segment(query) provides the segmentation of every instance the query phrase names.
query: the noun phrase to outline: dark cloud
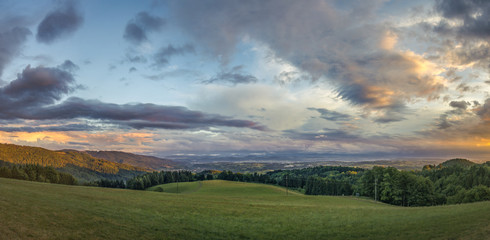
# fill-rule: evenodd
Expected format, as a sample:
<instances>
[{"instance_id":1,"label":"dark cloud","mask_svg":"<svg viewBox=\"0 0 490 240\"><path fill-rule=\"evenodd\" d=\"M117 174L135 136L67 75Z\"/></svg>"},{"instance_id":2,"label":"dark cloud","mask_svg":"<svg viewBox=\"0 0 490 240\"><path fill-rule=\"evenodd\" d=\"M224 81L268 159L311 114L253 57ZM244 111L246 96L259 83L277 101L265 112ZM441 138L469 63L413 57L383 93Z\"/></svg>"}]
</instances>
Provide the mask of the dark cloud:
<instances>
[{"instance_id":1,"label":"dark cloud","mask_svg":"<svg viewBox=\"0 0 490 240\"><path fill-rule=\"evenodd\" d=\"M195 53L195 51L194 47L190 44L186 44L181 47L174 47L174 46L170 44L166 47L163 47L159 49L159 50L154 56L154 65L157 66L163 66L167 64L168 64L170 58L177 55L183 55L189 53Z\"/></svg>"},{"instance_id":2,"label":"dark cloud","mask_svg":"<svg viewBox=\"0 0 490 240\"><path fill-rule=\"evenodd\" d=\"M82 25L83 19L81 14L76 7L73 1L69 1L65 5L54 11L45 16L45 17L38 26L37 31L36 37L37 41L48 44L72 34Z\"/></svg>"},{"instance_id":3,"label":"dark cloud","mask_svg":"<svg viewBox=\"0 0 490 240\"><path fill-rule=\"evenodd\" d=\"M254 76L249 74L244 74L242 70L243 66L239 65L241 66L237 66L233 67L230 71L223 70L213 77L207 80L202 81L203 84L220 83L226 83L234 85L241 84L246 84L255 83L259 80Z\"/></svg>"},{"instance_id":4,"label":"dark cloud","mask_svg":"<svg viewBox=\"0 0 490 240\"><path fill-rule=\"evenodd\" d=\"M469 86L469 85L465 83L462 83L458 85L456 89L457 90L461 92L469 92L474 90Z\"/></svg>"},{"instance_id":5,"label":"dark cloud","mask_svg":"<svg viewBox=\"0 0 490 240\"><path fill-rule=\"evenodd\" d=\"M436 124L436 125L438 128L439 129L446 129L452 126L452 125L448 119L448 114L443 114L439 117L439 120Z\"/></svg>"},{"instance_id":6,"label":"dark cloud","mask_svg":"<svg viewBox=\"0 0 490 240\"><path fill-rule=\"evenodd\" d=\"M145 31L136 24L134 23L128 23L126 26L124 36L125 39L132 42L136 44L138 44L142 42L147 40L146 34Z\"/></svg>"},{"instance_id":7,"label":"dark cloud","mask_svg":"<svg viewBox=\"0 0 490 240\"><path fill-rule=\"evenodd\" d=\"M473 37L488 40L490 36L490 2L483 0L466 0L462 1L454 0L436 0L435 10L442 14L443 17L448 20L458 20L463 22L462 25L452 26L445 20L441 21L435 29L438 32L445 34L456 34L462 38Z\"/></svg>"},{"instance_id":8,"label":"dark cloud","mask_svg":"<svg viewBox=\"0 0 490 240\"><path fill-rule=\"evenodd\" d=\"M323 108L308 108L308 110L316 111L322 115L319 117L330 121L347 121L351 119L351 116L347 114L340 113L335 111L333 111Z\"/></svg>"},{"instance_id":9,"label":"dark cloud","mask_svg":"<svg viewBox=\"0 0 490 240\"><path fill-rule=\"evenodd\" d=\"M40 127L29 126L17 127L0 127L0 131L7 132L42 132L46 131L53 132L76 131L92 131L99 130L99 128L95 126L83 124L67 124L65 125L54 126Z\"/></svg>"},{"instance_id":10,"label":"dark cloud","mask_svg":"<svg viewBox=\"0 0 490 240\"><path fill-rule=\"evenodd\" d=\"M40 67L32 68L28 65L16 79L0 89L0 98L2 102L2 106L0 106L0 118L8 119L13 118L22 118L22 112L18 111L31 111L31 110L41 106L52 104L59 100L65 95L72 92L78 87L74 85L73 76L69 72L56 68L48 68Z\"/></svg>"},{"instance_id":11,"label":"dark cloud","mask_svg":"<svg viewBox=\"0 0 490 240\"><path fill-rule=\"evenodd\" d=\"M466 101L451 101L450 104L450 106L457 109L466 110L467 108L467 107L471 105L471 103Z\"/></svg>"},{"instance_id":12,"label":"dark cloud","mask_svg":"<svg viewBox=\"0 0 490 240\"><path fill-rule=\"evenodd\" d=\"M199 128L205 128L213 126L243 127L260 130L265 130L265 127L255 122L244 120L237 120L218 115L208 114L202 112L190 110L184 107L172 106L164 106L152 104L126 104L122 105L106 103L95 100L88 100L72 97L62 103L51 106L47 106L36 111L24 114L24 118L29 119L43 120L50 119L68 119L83 118L107 121L111 123L139 129L144 128L184 129Z\"/></svg>"},{"instance_id":13,"label":"dark cloud","mask_svg":"<svg viewBox=\"0 0 490 240\"><path fill-rule=\"evenodd\" d=\"M73 62L69 60L65 60L58 68L65 71L69 72L73 72L72 73L80 69L78 65L74 64Z\"/></svg>"},{"instance_id":14,"label":"dark cloud","mask_svg":"<svg viewBox=\"0 0 490 240\"><path fill-rule=\"evenodd\" d=\"M129 70L130 73L137 71L137 68L133 67L132 66Z\"/></svg>"},{"instance_id":15,"label":"dark cloud","mask_svg":"<svg viewBox=\"0 0 490 240\"><path fill-rule=\"evenodd\" d=\"M166 22L164 19L156 16L152 16L145 12L139 12L133 19L129 21L125 28L125 31L123 36L126 40L131 42L135 44L139 44L143 42L148 40L147 33L155 31L160 31Z\"/></svg>"},{"instance_id":16,"label":"dark cloud","mask_svg":"<svg viewBox=\"0 0 490 240\"><path fill-rule=\"evenodd\" d=\"M467 101L452 101L448 104L454 109L445 112L445 113L440 115L439 119L436 125L439 129L447 129L454 125L460 124L458 120L451 120L451 116L461 116L467 114L467 110L470 105L471 107L471 103Z\"/></svg>"},{"instance_id":17,"label":"dark cloud","mask_svg":"<svg viewBox=\"0 0 490 240\"><path fill-rule=\"evenodd\" d=\"M180 129L186 129L207 128L213 126L240 127L266 131L266 127L256 122L245 120L241 120L215 114L211 114L190 110L184 107L149 104L126 104L122 105L107 103L96 100L89 100L73 97L59 103L60 100L78 88L71 73L59 68L50 68L40 67L32 68L28 66L16 79L0 89L0 119L47 120L58 120L89 119L108 124L113 124L123 127L140 129L145 128ZM37 129L22 129L26 131L33 131ZM66 127L81 127L67 125Z\"/></svg>"},{"instance_id":18,"label":"dark cloud","mask_svg":"<svg viewBox=\"0 0 490 240\"><path fill-rule=\"evenodd\" d=\"M25 27L21 26L12 25L10 26L6 24L0 24L0 76L2 76L3 71L7 64L20 53L21 48L27 39L27 37L31 34L30 30ZM0 22L5 21L2 19L0 19Z\"/></svg>"},{"instance_id":19,"label":"dark cloud","mask_svg":"<svg viewBox=\"0 0 490 240\"><path fill-rule=\"evenodd\" d=\"M92 144L88 143L81 142L77 142L69 141L71 142L67 142L67 144L71 145L86 146L93 146Z\"/></svg>"},{"instance_id":20,"label":"dark cloud","mask_svg":"<svg viewBox=\"0 0 490 240\"><path fill-rule=\"evenodd\" d=\"M405 120L407 119L400 114L401 113L392 112L388 112L384 114L386 115L374 119L375 122L380 123L389 123L401 121Z\"/></svg>"},{"instance_id":21,"label":"dark cloud","mask_svg":"<svg viewBox=\"0 0 490 240\"><path fill-rule=\"evenodd\" d=\"M434 9L436 13L440 14L442 20L434 26L427 24L426 29L429 29L438 34L438 37L432 38L432 42L439 42L440 56L446 62L456 65L470 65L482 68L490 72L490 51L488 47L490 36L490 1L474 0L456 1L458 0L437 0Z\"/></svg>"},{"instance_id":22,"label":"dark cloud","mask_svg":"<svg viewBox=\"0 0 490 240\"><path fill-rule=\"evenodd\" d=\"M483 105L484 106L481 106L477 112L477 115L483 120L487 122L490 122L490 98L488 98Z\"/></svg>"}]
</instances>

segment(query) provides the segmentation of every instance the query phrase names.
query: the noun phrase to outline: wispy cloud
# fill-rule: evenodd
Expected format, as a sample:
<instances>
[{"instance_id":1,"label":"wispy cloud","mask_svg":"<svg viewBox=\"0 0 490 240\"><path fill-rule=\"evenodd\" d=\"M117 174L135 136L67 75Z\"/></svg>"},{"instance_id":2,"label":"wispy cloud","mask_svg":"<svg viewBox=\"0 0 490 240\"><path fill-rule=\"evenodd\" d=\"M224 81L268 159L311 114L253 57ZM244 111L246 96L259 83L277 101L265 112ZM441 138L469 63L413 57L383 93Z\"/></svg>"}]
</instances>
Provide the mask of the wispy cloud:
<instances>
[{"instance_id":1,"label":"wispy cloud","mask_svg":"<svg viewBox=\"0 0 490 240\"><path fill-rule=\"evenodd\" d=\"M154 60L154 65L160 67L165 65L168 64L170 58L174 56L183 55L189 53L195 53L195 51L194 47L190 44L186 44L180 47L174 47L173 45L169 44L168 46L160 48L153 58Z\"/></svg>"},{"instance_id":2,"label":"wispy cloud","mask_svg":"<svg viewBox=\"0 0 490 240\"><path fill-rule=\"evenodd\" d=\"M336 111L329 110L324 108L308 108L308 110L311 110L316 111L321 114L320 118L331 121L346 121L351 119L352 117L348 114L341 113Z\"/></svg>"},{"instance_id":3,"label":"wispy cloud","mask_svg":"<svg viewBox=\"0 0 490 240\"><path fill-rule=\"evenodd\" d=\"M229 84L233 85L242 84L256 83L259 80L254 76L249 74L243 73L243 69L242 71L243 66L236 66L229 70L230 71L223 70L211 78L206 80L202 81L203 84L222 83Z\"/></svg>"},{"instance_id":4,"label":"wispy cloud","mask_svg":"<svg viewBox=\"0 0 490 240\"><path fill-rule=\"evenodd\" d=\"M11 62L14 58L18 56L23 45L32 33L25 25L23 21L16 18L11 19L0 19L0 78L2 75L3 71L7 64Z\"/></svg>"}]
</instances>

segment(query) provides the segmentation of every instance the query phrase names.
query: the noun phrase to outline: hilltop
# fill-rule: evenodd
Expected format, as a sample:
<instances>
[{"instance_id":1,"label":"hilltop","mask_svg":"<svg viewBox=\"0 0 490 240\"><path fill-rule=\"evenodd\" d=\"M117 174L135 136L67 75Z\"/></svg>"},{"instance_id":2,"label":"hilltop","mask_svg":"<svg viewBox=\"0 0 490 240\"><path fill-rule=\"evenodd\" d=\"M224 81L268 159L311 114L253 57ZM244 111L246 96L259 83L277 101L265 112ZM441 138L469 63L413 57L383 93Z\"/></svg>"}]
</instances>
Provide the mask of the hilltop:
<instances>
[{"instance_id":1,"label":"hilltop","mask_svg":"<svg viewBox=\"0 0 490 240\"><path fill-rule=\"evenodd\" d=\"M53 167L57 169L61 172L69 173L82 182L96 180L101 178L116 179L127 179L143 173L147 171L146 169L122 163L117 163L94 157L86 153L73 150L54 151L38 147L22 146L11 144L0 144L0 161L15 164L30 164Z\"/></svg>"},{"instance_id":2,"label":"hilltop","mask_svg":"<svg viewBox=\"0 0 490 240\"><path fill-rule=\"evenodd\" d=\"M474 165L477 164L473 162L466 159L458 158L454 158L456 159L451 159L444 162L440 164L440 166L445 167L458 166L465 167L469 167Z\"/></svg>"}]
</instances>

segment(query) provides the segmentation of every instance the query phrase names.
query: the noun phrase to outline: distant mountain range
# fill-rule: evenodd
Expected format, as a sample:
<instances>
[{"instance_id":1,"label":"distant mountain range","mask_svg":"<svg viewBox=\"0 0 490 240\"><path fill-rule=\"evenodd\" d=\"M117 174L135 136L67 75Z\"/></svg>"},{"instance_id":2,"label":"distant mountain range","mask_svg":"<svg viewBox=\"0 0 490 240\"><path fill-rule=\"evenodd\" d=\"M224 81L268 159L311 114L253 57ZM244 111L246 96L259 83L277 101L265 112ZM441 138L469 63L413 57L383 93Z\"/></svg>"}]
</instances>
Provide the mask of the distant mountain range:
<instances>
[{"instance_id":1,"label":"distant mountain range","mask_svg":"<svg viewBox=\"0 0 490 240\"><path fill-rule=\"evenodd\" d=\"M71 174L81 182L95 181L103 178L116 180L120 179L125 180L149 171L168 169L177 169L182 166L170 160L121 152L105 151L94 152L90 151L85 152L73 150L67 150L53 151L38 147L22 146L11 144L0 144L0 164L3 162L15 164L32 164L44 166L52 166L60 171Z\"/></svg>"}]
</instances>

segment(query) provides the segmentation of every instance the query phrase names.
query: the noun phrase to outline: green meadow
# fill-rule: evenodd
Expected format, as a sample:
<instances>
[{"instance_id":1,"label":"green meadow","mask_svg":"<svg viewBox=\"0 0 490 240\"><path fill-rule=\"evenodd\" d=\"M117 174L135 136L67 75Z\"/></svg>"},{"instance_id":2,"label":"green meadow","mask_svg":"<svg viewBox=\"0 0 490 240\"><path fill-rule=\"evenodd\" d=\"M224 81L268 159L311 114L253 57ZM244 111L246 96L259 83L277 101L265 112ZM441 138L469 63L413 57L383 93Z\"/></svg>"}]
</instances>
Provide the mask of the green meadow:
<instances>
[{"instance_id":1,"label":"green meadow","mask_svg":"<svg viewBox=\"0 0 490 240\"><path fill-rule=\"evenodd\" d=\"M202 186L202 182L198 181L200 182L190 182L174 183L164 184L153 186L145 190L152 191L170 193L178 193L183 194L192 193L198 191Z\"/></svg>"},{"instance_id":2,"label":"green meadow","mask_svg":"<svg viewBox=\"0 0 490 240\"><path fill-rule=\"evenodd\" d=\"M351 197L307 196L291 191L287 196L285 189L268 185L222 181L209 181L185 183L179 183L179 194L176 194L176 183L167 186L161 185L163 192L130 190L50 184L0 178L0 239L297 239L488 239L490 235L490 201L468 204L412 208L392 206L365 199Z\"/></svg>"}]
</instances>

